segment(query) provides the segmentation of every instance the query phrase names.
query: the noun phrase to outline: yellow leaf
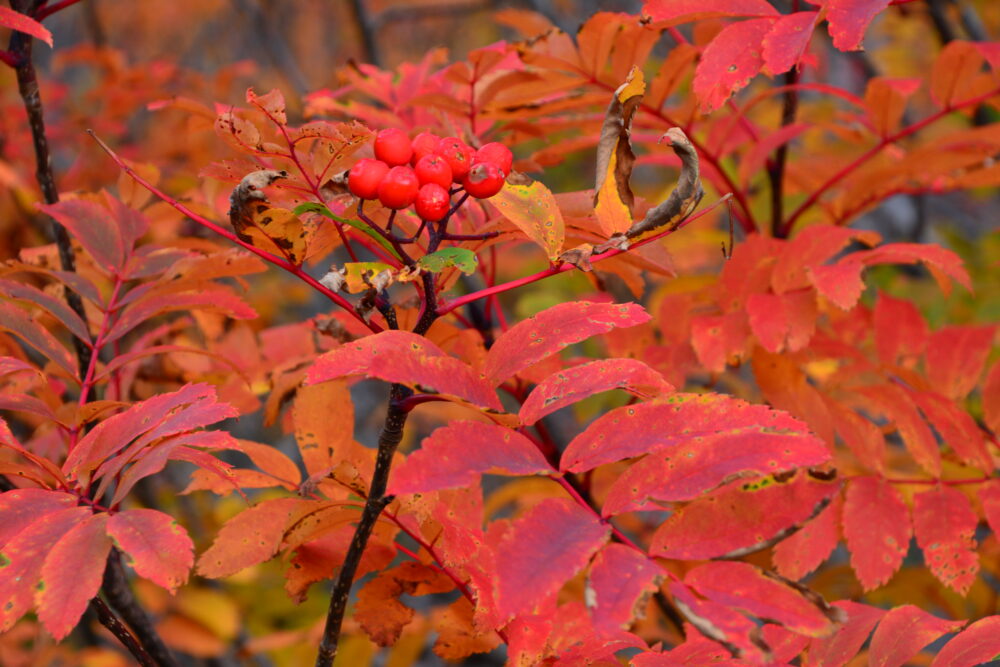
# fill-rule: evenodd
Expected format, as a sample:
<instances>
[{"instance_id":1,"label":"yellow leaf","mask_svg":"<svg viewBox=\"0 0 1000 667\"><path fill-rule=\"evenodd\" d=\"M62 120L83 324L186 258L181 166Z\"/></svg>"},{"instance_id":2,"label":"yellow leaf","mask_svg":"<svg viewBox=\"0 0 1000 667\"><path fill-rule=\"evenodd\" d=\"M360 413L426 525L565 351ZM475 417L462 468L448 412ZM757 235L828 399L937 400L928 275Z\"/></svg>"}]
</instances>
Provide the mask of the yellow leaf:
<instances>
[{"instance_id":1,"label":"yellow leaf","mask_svg":"<svg viewBox=\"0 0 1000 667\"><path fill-rule=\"evenodd\" d=\"M550 190L541 182L533 181L527 184L518 184L506 183L501 191L488 200L507 219L520 229L526 236L545 250L550 261L554 261L559 257L565 237L565 229L562 215Z\"/></svg>"}]
</instances>

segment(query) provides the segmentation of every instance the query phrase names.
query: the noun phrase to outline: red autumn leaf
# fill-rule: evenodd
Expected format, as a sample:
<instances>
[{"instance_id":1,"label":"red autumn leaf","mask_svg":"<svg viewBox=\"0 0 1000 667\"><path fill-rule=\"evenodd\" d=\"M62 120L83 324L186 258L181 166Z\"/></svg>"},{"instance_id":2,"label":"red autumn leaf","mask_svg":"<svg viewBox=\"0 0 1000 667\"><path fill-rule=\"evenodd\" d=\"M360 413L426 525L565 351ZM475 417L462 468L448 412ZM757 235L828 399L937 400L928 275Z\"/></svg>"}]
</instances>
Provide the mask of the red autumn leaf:
<instances>
[{"instance_id":1,"label":"red autumn leaf","mask_svg":"<svg viewBox=\"0 0 1000 667\"><path fill-rule=\"evenodd\" d=\"M909 394L939 435L942 441L956 453L964 463L988 472L994 468L982 431L971 415L951 400L930 392L919 392L910 390Z\"/></svg>"},{"instance_id":2,"label":"red autumn leaf","mask_svg":"<svg viewBox=\"0 0 1000 667\"><path fill-rule=\"evenodd\" d=\"M111 273L119 272L123 267L127 255L131 250L131 246L127 247L122 232L115 219L106 208L95 202L81 199L74 199L38 207L65 227L72 234L103 269Z\"/></svg>"},{"instance_id":3,"label":"red autumn leaf","mask_svg":"<svg viewBox=\"0 0 1000 667\"><path fill-rule=\"evenodd\" d=\"M725 371L727 363L736 358L741 358L746 350L750 331L746 311L741 310L720 315L693 317L691 321L691 344L702 366L709 372L718 373Z\"/></svg>"},{"instance_id":4,"label":"red autumn leaf","mask_svg":"<svg viewBox=\"0 0 1000 667\"><path fill-rule=\"evenodd\" d=\"M465 363L444 353L441 349L425 338L407 331L385 331L346 344L319 357L307 373L307 384L316 384L348 375L362 374L389 382L397 382L455 397L497 411L504 411L495 392L483 378Z\"/></svg>"},{"instance_id":5,"label":"red autumn leaf","mask_svg":"<svg viewBox=\"0 0 1000 667\"><path fill-rule=\"evenodd\" d=\"M2 301L0 305L0 330L8 331L58 365L71 377L75 377L78 372L74 358L64 346L44 327L31 317L26 311L10 302Z\"/></svg>"},{"instance_id":6,"label":"red autumn leaf","mask_svg":"<svg viewBox=\"0 0 1000 667\"><path fill-rule=\"evenodd\" d=\"M731 24L722 29L703 51L701 60L696 68L693 84L693 90L700 102L701 110L705 113L709 113L721 107L732 94L746 86L761 70L764 65L762 41L776 23L774 18L757 18Z\"/></svg>"},{"instance_id":7,"label":"red autumn leaf","mask_svg":"<svg viewBox=\"0 0 1000 667\"><path fill-rule=\"evenodd\" d=\"M808 0L812 3L826 7L826 17L829 24L828 28L835 47L842 51L860 50L865 31L873 19L890 4L890 0Z\"/></svg>"},{"instance_id":8,"label":"red autumn leaf","mask_svg":"<svg viewBox=\"0 0 1000 667\"><path fill-rule=\"evenodd\" d=\"M0 549L19 533L40 517L51 512L76 506L77 500L75 496L62 492L31 488L11 490L0 494L0 516L4 517L0 525Z\"/></svg>"},{"instance_id":9,"label":"red autumn leaf","mask_svg":"<svg viewBox=\"0 0 1000 667\"><path fill-rule=\"evenodd\" d=\"M713 18L751 16L774 16L778 13L767 0L647 0L643 6L642 14L657 22L666 21L671 25Z\"/></svg>"},{"instance_id":10,"label":"red autumn leaf","mask_svg":"<svg viewBox=\"0 0 1000 667\"><path fill-rule=\"evenodd\" d=\"M488 352L484 366L485 373L489 381L497 385L529 366L570 345L618 327L626 328L647 322L652 318L640 305L633 303L620 304L579 301L563 303L547 309L516 324L498 338Z\"/></svg>"},{"instance_id":11,"label":"red autumn leaf","mask_svg":"<svg viewBox=\"0 0 1000 667\"><path fill-rule=\"evenodd\" d=\"M124 510L113 515L108 519L107 530L108 534L127 557L127 563L141 576L172 592L187 581L190 569L193 563L193 543L185 530L171 516L156 510L140 508Z\"/></svg>"},{"instance_id":12,"label":"red autumn leaf","mask_svg":"<svg viewBox=\"0 0 1000 667\"><path fill-rule=\"evenodd\" d=\"M899 125L905 111L907 100L920 88L921 79L896 79L884 77L874 77L868 83L865 96L865 103L871 123L876 133L882 137L887 137L893 134L899 129Z\"/></svg>"},{"instance_id":13,"label":"red autumn leaf","mask_svg":"<svg viewBox=\"0 0 1000 667\"><path fill-rule=\"evenodd\" d=\"M167 312L196 310L219 313L235 319L255 319L258 313L227 287L221 285L212 289L202 288L197 291L178 293L155 294L130 304L124 310L104 339L108 343L113 342L126 334L150 318Z\"/></svg>"},{"instance_id":14,"label":"red autumn leaf","mask_svg":"<svg viewBox=\"0 0 1000 667\"><path fill-rule=\"evenodd\" d=\"M773 27L762 39L764 71L773 76L786 72L797 66L809 45L818 16L818 11L804 11L782 16L775 21Z\"/></svg>"},{"instance_id":15,"label":"red autumn leaf","mask_svg":"<svg viewBox=\"0 0 1000 667\"><path fill-rule=\"evenodd\" d=\"M535 605L559 590L563 584L585 566L592 556L605 542L609 529L594 515L568 499L546 499L537 504L523 516L514 521L496 546L496 577L497 609L503 620L528 611Z\"/></svg>"},{"instance_id":16,"label":"red autumn leaf","mask_svg":"<svg viewBox=\"0 0 1000 667\"><path fill-rule=\"evenodd\" d=\"M912 302L893 298L883 293L879 295L874 310L873 317L875 344L879 359L883 364L894 365L905 359L915 358L922 354L927 343L928 327L922 315Z\"/></svg>"},{"instance_id":17,"label":"red autumn leaf","mask_svg":"<svg viewBox=\"0 0 1000 667\"><path fill-rule=\"evenodd\" d=\"M91 510L84 507L71 507L45 513L19 532L0 549L0 563L3 567L3 575L0 579L0 600L4 601L0 608L0 633L9 630L31 607L45 557L56 542L72 528L92 515Z\"/></svg>"},{"instance_id":18,"label":"red autumn leaf","mask_svg":"<svg viewBox=\"0 0 1000 667\"><path fill-rule=\"evenodd\" d=\"M519 413L520 422L530 425L561 408L603 391L621 388L643 398L652 398L673 391L673 387L658 372L639 360L626 358L597 360L557 372L542 381L529 395L523 404Z\"/></svg>"},{"instance_id":19,"label":"red autumn leaf","mask_svg":"<svg viewBox=\"0 0 1000 667\"><path fill-rule=\"evenodd\" d=\"M583 472L603 464L646 454L651 454L697 440L704 449L738 445L755 450L771 445L795 451L800 445L811 453L817 444L825 448L803 422L763 405L754 405L733 397L717 394L694 394L678 393L658 401L621 407L607 413L596 420L582 433L572 440L562 455L561 471Z\"/></svg>"},{"instance_id":20,"label":"red autumn leaf","mask_svg":"<svg viewBox=\"0 0 1000 667\"><path fill-rule=\"evenodd\" d=\"M695 626L704 636L720 641L741 652L741 657L763 664L766 660L759 646L751 637L758 630L755 622L731 607L713 600L698 598L687 586L675 580L669 584L669 591L675 604L685 620ZM725 656L729 657L729 651L710 641L711 646L697 646L691 632L688 642L666 653L672 660L661 664L673 667L679 663L693 665L716 664L712 658L715 650L721 650Z\"/></svg>"},{"instance_id":21,"label":"red autumn leaf","mask_svg":"<svg viewBox=\"0 0 1000 667\"><path fill-rule=\"evenodd\" d=\"M894 384L882 384L871 386L858 387L854 390L867 401L869 409L879 412L894 423L907 449L917 463L929 474L939 478L941 471L941 457L939 445L936 438L917 408L917 404L907 391Z\"/></svg>"},{"instance_id":22,"label":"red autumn leaf","mask_svg":"<svg viewBox=\"0 0 1000 667\"><path fill-rule=\"evenodd\" d=\"M408 561L382 573L370 580L358 591L353 618L359 623L371 640L380 646L391 646L397 642L404 627L411 622L415 614L414 609L403 604L399 599L402 594L417 596L447 592L455 588L455 583L442 572L422 563Z\"/></svg>"},{"instance_id":23,"label":"red autumn leaf","mask_svg":"<svg viewBox=\"0 0 1000 667\"><path fill-rule=\"evenodd\" d=\"M779 295L759 293L750 295L747 301L746 308L751 329L766 350L776 354L787 348L790 352L799 350L807 345L813 334L819 313L814 295L812 290L800 290Z\"/></svg>"},{"instance_id":24,"label":"red autumn leaf","mask_svg":"<svg viewBox=\"0 0 1000 667\"><path fill-rule=\"evenodd\" d=\"M921 649L945 634L956 631L964 625L964 621L953 621L937 617L913 605L903 605L888 611L882 619L872 638L869 651L869 664L873 667L900 667L910 661Z\"/></svg>"},{"instance_id":25,"label":"red autumn leaf","mask_svg":"<svg viewBox=\"0 0 1000 667\"><path fill-rule=\"evenodd\" d=\"M31 285L16 281L0 279L0 293L4 294L5 298L16 300L24 304L42 308L54 317L74 335L83 340L90 340L90 335L87 326L76 312L71 309L64 300L58 298Z\"/></svg>"},{"instance_id":26,"label":"red autumn leaf","mask_svg":"<svg viewBox=\"0 0 1000 667\"><path fill-rule=\"evenodd\" d=\"M811 267L808 271L811 282L819 293L843 310L848 310L854 307L860 298L865 288L860 264L856 262L842 262L833 264Z\"/></svg>"},{"instance_id":27,"label":"red autumn leaf","mask_svg":"<svg viewBox=\"0 0 1000 667\"><path fill-rule=\"evenodd\" d=\"M842 500L839 494L833 497L833 501L814 518L810 520L798 531L776 545L772 553L772 561L779 574L793 580L801 579L817 568L833 551L838 543L840 534L839 527L842 509Z\"/></svg>"},{"instance_id":28,"label":"red autumn leaf","mask_svg":"<svg viewBox=\"0 0 1000 667\"><path fill-rule=\"evenodd\" d=\"M885 610L847 600L834 602L832 606L840 609L846 613L847 618L830 637L813 639L810 644L808 666L813 667L841 667L857 654L873 629L885 614Z\"/></svg>"},{"instance_id":29,"label":"red autumn leaf","mask_svg":"<svg viewBox=\"0 0 1000 667\"><path fill-rule=\"evenodd\" d=\"M39 618L48 631L58 640L64 638L77 624L87 607L89 601L97 592L101 585L111 542L106 532L108 514L93 515L78 523L61 537L48 552L41 569L41 579L35 596Z\"/></svg>"},{"instance_id":30,"label":"red autumn leaf","mask_svg":"<svg viewBox=\"0 0 1000 667\"><path fill-rule=\"evenodd\" d=\"M952 487L942 485L914 496L913 521L915 537L924 554L925 562L940 581L962 595L966 594L973 583L979 570L979 558L976 552L974 536L978 521L969 501L963 493Z\"/></svg>"},{"instance_id":31,"label":"red autumn leaf","mask_svg":"<svg viewBox=\"0 0 1000 667\"><path fill-rule=\"evenodd\" d=\"M43 41L51 47L53 46L52 33L39 22L32 18L26 15L7 7L0 6L0 26L26 33Z\"/></svg>"},{"instance_id":32,"label":"red autumn leaf","mask_svg":"<svg viewBox=\"0 0 1000 667\"><path fill-rule=\"evenodd\" d=\"M708 599L730 607L741 609L750 614L776 622L795 632L815 637L830 635L835 626L829 617L814 603L792 588L777 580L768 577L754 566L747 563L718 561L706 563L688 571L683 580L686 584Z\"/></svg>"},{"instance_id":33,"label":"red autumn leaf","mask_svg":"<svg viewBox=\"0 0 1000 667\"><path fill-rule=\"evenodd\" d=\"M830 459L829 449L818 438L802 439L793 447L788 447L788 440L781 438L761 438L749 439L731 438L720 440L711 446L704 446L703 440L696 438L658 453L652 453L640 459L614 481L606 496L602 513L608 516L641 509L648 501L672 502L690 500L736 477L754 477L783 472L799 467L816 466Z\"/></svg>"},{"instance_id":34,"label":"red autumn leaf","mask_svg":"<svg viewBox=\"0 0 1000 667\"><path fill-rule=\"evenodd\" d=\"M388 492L392 494L417 493L476 484L483 473L522 475L556 473L533 443L520 433L498 425L459 420L437 429L421 443L421 449L409 455L406 461L394 467L391 473Z\"/></svg>"},{"instance_id":35,"label":"red autumn leaf","mask_svg":"<svg viewBox=\"0 0 1000 667\"><path fill-rule=\"evenodd\" d=\"M1000 480L994 479L981 485L980 484L978 496L983 508L985 518L990 528L995 534L1000 535Z\"/></svg>"},{"instance_id":36,"label":"red autumn leaf","mask_svg":"<svg viewBox=\"0 0 1000 667\"><path fill-rule=\"evenodd\" d=\"M985 326L951 326L940 329L931 334L927 342L925 361L927 378L935 392L956 400L964 399L977 384L992 346L997 328L994 324Z\"/></svg>"},{"instance_id":37,"label":"red autumn leaf","mask_svg":"<svg viewBox=\"0 0 1000 667\"><path fill-rule=\"evenodd\" d=\"M847 488L843 512L843 532L851 557L851 564L865 591L871 590L887 582L899 568L907 552L911 535L911 525L909 511L898 492L885 479L870 477L859 477L851 480Z\"/></svg>"},{"instance_id":38,"label":"red autumn leaf","mask_svg":"<svg viewBox=\"0 0 1000 667\"><path fill-rule=\"evenodd\" d=\"M961 258L954 252L941 246L930 244L906 243L892 243L868 250L863 250L849 255L846 259L860 262L866 266L886 264L910 264L923 263L928 269L946 295L950 293L951 281L957 282L970 291L972 290L971 280Z\"/></svg>"},{"instance_id":39,"label":"red autumn leaf","mask_svg":"<svg viewBox=\"0 0 1000 667\"><path fill-rule=\"evenodd\" d=\"M665 574L656 564L638 551L622 544L612 543L602 548L592 562L588 578L588 603L595 628L601 631L611 632L627 628L636 617L641 618L649 595L656 591Z\"/></svg>"},{"instance_id":40,"label":"red autumn leaf","mask_svg":"<svg viewBox=\"0 0 1000 667\"><path fill-rule=\"evenodd\" d=\"M981 391L983 414L983 419L987 426L995 433L1000 432L1000 359L991 368L983 382Z\"/></svg>"},{"instance_id":41,"label":"red autumn leaf","mask_svg":"<svg viewBox=\"0 0 1000 667\"><path fill-rule=\"evenodd\" d=\"M855 241L871 246L879 242L880 237L876 232L826 225L815 225L799 231L792 240L784 243L771 272L770 282L774 291L779 294L808 287L813 283L810 273L845 249L850 243Z\"/></svg>"},{"instance_id":42,"label":"red autumn leaf","mask_svg":"<svg viewBox=\"0 0 1000 667\"><path fill-rule=\"evenodd\" d=\"M132 459L135 454L154 440L203 427L239 415L234 408L217 400L215 387L205 383L187 384L177 391L155 395L149 399L136 403L128 409L101 422L86 435L67 456L62 468L68 475L82 481L88 481L91 471L99 469L98 476L118 471ZM122 450L126 450L118 460L110 458Z\"/></svg>"},{"instance_id":43,"label":"red autumn leaf","mask_svg":"<svg viewBox=\"0 0 1000 667\"><path fill-rule=\"evenodd\" d=\"M978 620L967 627L945 645L937 654L930 667L967 667L993 661L1000 652L1000 616L992 615Z\"/></svg>"},{"instance_id":44,"label":"red autumn leaf","mask_svg":"<svg viewBox=\"0 0 1000 667\"><path fill-rule=\"evenodd\" d=\"M286 522L291 512L301 501L295 498L277 498L263 501L229 519L218 533L211 547L199 557L197 570L200 575L211 578L226 577L271 558L277 551L284 535Z\"/></svg>"},{"instance_id":45,"label":"red autumn leaf","mask_svg":"<svg viewBox=\"0 0 1000 667\"><path fill-rule=\"evenodd\" d=\"M676 509L659 527L653 536L649 551L651 556L687 560L697 560L736 555L745 550L752 551L796 528L818 512L838 489L840 485L821 482L799 472L792 480L778 481L773 476L747 482L736 481L709 495Z\"/></svg>"}]
</instances>

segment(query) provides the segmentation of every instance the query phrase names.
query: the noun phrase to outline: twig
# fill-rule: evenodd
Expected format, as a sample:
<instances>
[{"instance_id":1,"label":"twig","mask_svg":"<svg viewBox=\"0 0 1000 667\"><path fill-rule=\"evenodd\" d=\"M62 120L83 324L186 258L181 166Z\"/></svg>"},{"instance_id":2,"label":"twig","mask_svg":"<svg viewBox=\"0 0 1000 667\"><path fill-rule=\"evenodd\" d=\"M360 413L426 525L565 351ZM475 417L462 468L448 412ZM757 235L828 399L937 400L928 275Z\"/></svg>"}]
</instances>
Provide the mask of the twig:
<instances>
[{"instance_id":1,"label":"twig","mask_svg":"<svg viewBox=\"0 0 1000 667\"><path fill-rule=\"evenodd\" d=\"M376 35L377 28L367 8L365 0L351 0L348 4L353 15L354 21L358 29L362 48L362 60L380 67L382 61L377 44Z\"/></svg>"},{"instance_id":2,"label":"twig","mask_svg":"<svg viewBox=\"0 0 1000 667\"><path fill-rule=\"evenodd\" d=\"M393 498L385 494L393 457L402 438L410 407L404 401L414 393L402 384L392 384L390 391L387 412L379 438L375 466L364 507L343 564L340 569L332 593L323 635L316 660L315 667L331 667L336 656L341 628L355 574L377 519ZM436 306L436 279L433 273L423 273L422 278L424 290L423 309L413 332L419 335L425 334L438 316Z\"/></svg>"},{"instance_id":3,"label":"twig","mask_svg":"<svg viewBox=\"0 0 1000 667\"><path fill-rule=\"evenodd\" d=\"M113 548L109 555L101 589L111 605L122 617L135 633L145 652L154 662L149 663L160 667L176 667L176 662L143 609L137 602L131 592L117 549Z\"/></svg>"},{"instance_id":4,"label":"twig","mask_svg":"<svg viewBox=\"0 0 1000 667\"><path fill-rule=\"evenodd\" d=\"M383 329L376 323L367 321L355 311L354 307L345 299L322 284L299 267L282 258L260 249L238 238L233 233L193 211L172 197L157 188L133 170L105 143L91 130L87 131L117 165L144 188L189 218L274 265L285 270L309 285L355 317L375 334Z\"/></svg>"},{"instance_id":5,"label":"twig","mask_svg":"<svg viewBox=\"0 0 1000 667\"><path fill-rule=\"evenodd\" d=\"M114 614L104 601L95 596L90 602L90 606L97 616L99 620L129 651L143 667L159 667L129 631Z\"/></svg>"},{"instance_id":6,"label":"twig","mask_svg":"<svg viewBox=\"0 0 1000 667\"><path fill-rule=\"evenodd\" d=\"M772 234L777 237L782 229L784 191L783 187L788 151L788 141L780 145L776 150L773 162L767 169L771 187L772 221ZM794 67L783 76L786 89L783 95L783 102L782 115L780 127L785 128L794 122L798 104L798 95L795 86L798 81L798 70Z\"/></svg>"},{"instance_id":7,"label":"twig","mask_svg":"<svg viewBox=\"0 0 1000 667\"><path fill-rule=\"evenodd\" d=\"M46 203L53 204L60 201L51 164L51 156L45 130L44 117L36 71L32 59L33 38L25 33L12 31L8 51L15 60L15 69L19 90L29 121L36 160L36 177ZM53 219L51 229L58 249L62 270L75 273L75 256L67 230ZM88 342L73 336L81 379L90 363L92 353ZM87 326L87 316L80 296L68 288L65 292L65 299L70 307ZM13 9L29 16L36 16L41 0L12 0L11 5ZM57 3L51 10L66 3Z\"/></svg>"}]
</instances>

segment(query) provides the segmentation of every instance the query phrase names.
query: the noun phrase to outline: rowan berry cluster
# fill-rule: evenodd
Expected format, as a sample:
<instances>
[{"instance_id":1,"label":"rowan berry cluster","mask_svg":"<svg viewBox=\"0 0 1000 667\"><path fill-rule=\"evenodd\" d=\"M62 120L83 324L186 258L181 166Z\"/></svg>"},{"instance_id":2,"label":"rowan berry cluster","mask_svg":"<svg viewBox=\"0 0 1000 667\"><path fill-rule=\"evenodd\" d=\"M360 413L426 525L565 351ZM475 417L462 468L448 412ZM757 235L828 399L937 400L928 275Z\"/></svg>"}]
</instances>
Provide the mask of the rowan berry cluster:
<instances>
[{"instance_id":1,"label":"rowan berry cluster","mask_svg":"<svg viewBox=\"0 0 1000 667\"><path fill-rule=\"evenodd\" d=\"M451 196L462 190L476 198L487 198L499 193L511 168L513 157L509 149L500 143L489 143L475 150L456 137L441 137L428 132L421 132L412 139L402 129L391 128L380 131L376 136L374 146L375 159L360 159L349 171L348 186L352 194L364 200L378 199L385 207L396 210L413 206L421 220L436 222L445 217L451 207Z\"/></svg>"}]
</instances>

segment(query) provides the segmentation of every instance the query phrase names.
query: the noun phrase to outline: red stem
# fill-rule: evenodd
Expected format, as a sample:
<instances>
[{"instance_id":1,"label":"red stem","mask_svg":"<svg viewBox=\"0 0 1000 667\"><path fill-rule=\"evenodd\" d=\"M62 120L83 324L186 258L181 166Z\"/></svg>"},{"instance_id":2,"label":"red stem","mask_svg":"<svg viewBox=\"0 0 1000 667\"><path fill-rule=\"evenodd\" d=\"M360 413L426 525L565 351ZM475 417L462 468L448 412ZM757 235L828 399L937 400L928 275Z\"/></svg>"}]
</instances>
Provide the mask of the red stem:
<instances>
[{"instance_id":1,"label":"red stem","mask_svg":"<svg viewBox=\"0 0 1000 667\"><path fill-rule=\"evenodd\" d=\"M947 115L963 108L976 105L1000 93L1000 86L984 94L954 104L950 104L938 111L917 122L890 135L884 137L874 146L837 172L813 192L789 217L781 227L782 237L787 237L796 222L806 210L816 203L823 194L881 151L885 147L917 132Z\"/></svg>"},{"instance_id":2,"label":"red stem","mask_svg":"<svg viewBox=\"0 0 1000 667\"><path fill-rule=\"evenodd\" d=\"M49 16L81 1L79 0L61 0L49 6L44 7L37 11L34 17L39 22Z\"/></svg>"},{"instance_id":3,"label":"red stem","mask_svg":"<svg viewBox=\"0 0 1000 667\"><path fill-rule=\"evenodd\" d=\"M438 316L446 314L466 304L479 299L511 290L562 273L574 270L576 265L565 263L504 283L485 288L458 298L441 305L437 310ZM729 199L730 195L726 195L708 207L691 216L680 225L674 228L669 228L653 236L641 240L630 246L630 250L660 239L681 229L691 222L707 214ZM589 261L593 264L629 251L613 249L600 254L592 256Z\"/></svg>"},{"instance_id":4,"label":"red stem","mask_svg":"<svg viewBox=\"0 0 1000 667\"><path fill-rule=\"evenodd\" d=\"M138 174L130 167L105 143L91 129L88 132L117 165L138 183L150 192L189 218L272 264L287 271L312 287L349 313L375 334L384 329L374 322L369 322L359 315L348 301L328 288L297 266L292 264L286 260L243 241L227 230L198 214L154 186Z\"/></svg>"}]
</instances>

